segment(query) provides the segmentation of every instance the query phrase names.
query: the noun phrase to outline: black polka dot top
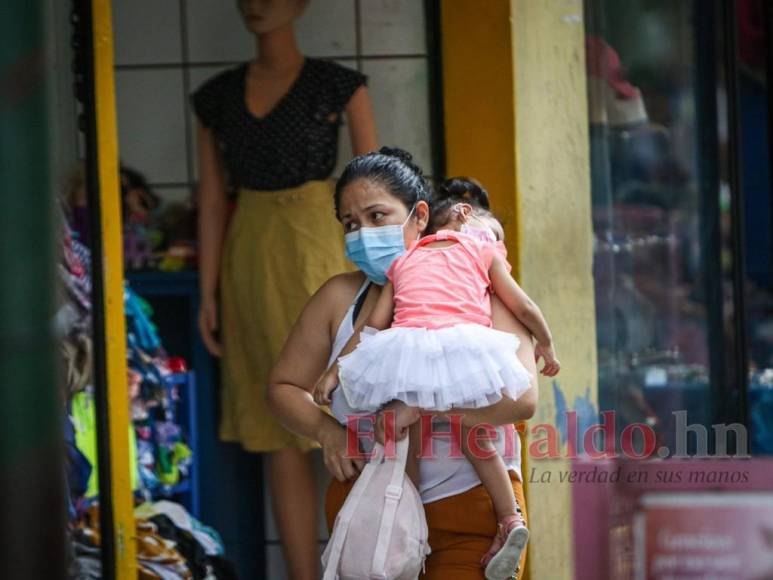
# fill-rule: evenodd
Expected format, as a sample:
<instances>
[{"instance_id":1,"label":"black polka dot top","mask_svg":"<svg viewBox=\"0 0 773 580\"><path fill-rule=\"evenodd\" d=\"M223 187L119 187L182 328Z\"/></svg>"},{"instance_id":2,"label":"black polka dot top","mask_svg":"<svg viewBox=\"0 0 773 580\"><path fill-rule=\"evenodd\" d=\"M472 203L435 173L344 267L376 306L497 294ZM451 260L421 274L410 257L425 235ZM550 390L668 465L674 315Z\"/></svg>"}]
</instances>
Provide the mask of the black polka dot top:
<instances>
[{"instance_id":1,"label":"black polka dot top","mask_svg":"<svg viewBox=\"0 0 773 580\"><path fill-rule=\"evenodd\" d=\"M366 82L366 77L360 73L332 62L306 58L298 77L289 90L270 111L260 118L254 116L246 106L245 93L248 64L243 64L223 72L205 82L192 96L193 107L201 123L214 131L220 147L232 187L260 190L275 190L296 187L310 180L326 179L331 175L336 163L341 113L355 91Z\"/></svg>"}]
</instances>

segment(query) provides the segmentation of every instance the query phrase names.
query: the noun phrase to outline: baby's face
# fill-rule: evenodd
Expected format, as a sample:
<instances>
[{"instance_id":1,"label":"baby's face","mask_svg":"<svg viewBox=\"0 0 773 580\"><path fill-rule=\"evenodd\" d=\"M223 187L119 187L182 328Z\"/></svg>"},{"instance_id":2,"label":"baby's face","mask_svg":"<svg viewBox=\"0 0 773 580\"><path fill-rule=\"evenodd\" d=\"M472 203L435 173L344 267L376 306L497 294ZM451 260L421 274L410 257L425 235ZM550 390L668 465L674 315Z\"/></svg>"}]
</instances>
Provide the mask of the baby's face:
<instances>
[{"instance_id":1,"label":"baby's face","mask_svg":"<svg viewBox=\"0 0 773 580\"><path fill-rule=\"evenodd\" d=\"M474 228L486 229L492 232L496 241L504 241L504 231L502 226L496 218L487 213L476 214L475 209L468 204L460 204L458 210L451 213L451 217L448 223L441 227L444 229L449 229L455 231L461 231L463 225Z\"/></svg>"},{"instance_id":2,"label":"baby's face","mask_svg":"<svg viewBox=\"0 0 773 580\"><path fill-rule=\"evenodd\" d=\"M481 227L486 227L491 230L494 234L497 241L504 241L505 236L503 228L500 222L494 217L489 215L483 216L475 216L475 218L479 223Z\"/></svg>"}]
</instances>

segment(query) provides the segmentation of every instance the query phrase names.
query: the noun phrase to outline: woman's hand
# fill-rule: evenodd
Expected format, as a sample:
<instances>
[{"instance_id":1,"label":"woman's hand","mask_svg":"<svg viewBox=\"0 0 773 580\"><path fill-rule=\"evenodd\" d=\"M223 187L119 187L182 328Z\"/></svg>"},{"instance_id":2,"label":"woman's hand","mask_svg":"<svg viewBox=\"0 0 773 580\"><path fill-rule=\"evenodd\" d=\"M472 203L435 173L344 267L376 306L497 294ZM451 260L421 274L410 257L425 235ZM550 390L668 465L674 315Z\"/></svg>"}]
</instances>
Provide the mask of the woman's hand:
<instances>
[{"instance_id":1,"label":"woman's hand","mask_svg":"<svg viewBox=\"0 0 773 580\"><path fill-rule=\"evenodd\" d=\"M222 346L215 337L215 333L218 328L218 306L217 301L213 296L202 300L199 311L198 323L202 339L208 351L214 356L218 357L222 356Z\"/></svg>"},{"instance_id":2,"label":"woman's hand","mask_svg":"<svg viewBox=\"0 0 773 580\"><path fill-rule=\"evenodd\" d=\"M322 448L324 462L328 470L337 480L342 482L350 479L359 474L365 463L364 459L355 455L360 451L356 437L350 436L355 449L349 449L350 437L347 428L339 424L331 416L326 416L317 439Z\"/></svg>"},{"instance_id":3,"label":"woman's hand","mask_svg":"<svg viewBox=\"0 0 773 580\"><path fill-rule=\"evenodd\" d=\"M330 394L335 390L338 385L338 364L334 363L322 376L315 386L313 393L314 402L320 405L329 405L331 402Z\"/></svg>"},{"instance_id":4,"label":"woman's hand","mask_svg":"<svg viewBox=\"0 0 773 580\"><path fill-rule=\"evenodd\" d=\"M561 365L556 356L553 343L544 344L538 342L534 350L535 352L535 362L539 361L540 357L543 358L544 364L543 368L540 372L545 376L551 377L557 375L561 367Z\"/></svg>"},{"instance_id":5,"label":"woman's hand","mask_svg":"<svg viewBox=\"0 0 773 580\"><path fill-rule=\"evenodd\" d=\"M410 425L419 420L421 413L419 408L409 406L401 401L395 400L384 406L378 413L374 429L375 440L384 446L387 435L394 437L396 441L403 440L408 434Z\"/></svg>"}]
</instances>

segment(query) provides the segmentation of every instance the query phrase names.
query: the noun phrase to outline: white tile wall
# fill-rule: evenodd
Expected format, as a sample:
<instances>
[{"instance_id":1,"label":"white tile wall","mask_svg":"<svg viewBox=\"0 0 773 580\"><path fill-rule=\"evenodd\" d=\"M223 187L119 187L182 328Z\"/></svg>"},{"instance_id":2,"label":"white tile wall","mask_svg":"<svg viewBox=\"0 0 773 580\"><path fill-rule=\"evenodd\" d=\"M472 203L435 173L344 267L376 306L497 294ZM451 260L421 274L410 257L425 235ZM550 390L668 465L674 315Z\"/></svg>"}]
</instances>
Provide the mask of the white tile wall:
<instances>
[{"instance_id":1,"label":"white tile wall","mask_svg":"<svg viewBox=\"0 0 773 580\"><path fill-rule=\"evenodd\" d=\"M311 0L306 11L296 24L296 31L302 53L312 56L337 57L356 54L355 0Z\"/></svg>"},{"instance_id":2,"label":"white tile wall","mask_svg":"<svg viewBox=\"0 0 773 580\"><path fill-rule=\"evenodd\" d=\"M118 116L120 156L123 161L145 175L150 183L183 183L189 180L187 160L185 153L186 139L182 69L130 69L116 71L116 101Z\"/></svg>"},{"instance_id":3,"label":"white tile wall","mask_svg":"<svg viewBox=\"0 0 773 580\"><path fill-rule=\"evenodd\" d=\"M337 162L333 175L336 178L340 176L345 166L353 156L351 140L349 134L349 126L345 114L344 116L339 135ZM358 64L356 60L348 59L339 59L335 61L344 66L354 69L358 69Z\"/></svg>"},{"instance_id":4,"label":"white tile wall","mask_svg":"<svg viewBox=\"0 0 773 580\"><path fill-rule=\"evenodd\" d=\"M132 65L182 62L182 51L180 17L180 5L178 0L133 0L113 2L113 17L116 24L114 31L115 64L120 65Z\"/></svg>"},{"instance_id":5,"label":"white tile wall","mask_svg":"<svg viewBox=\"0 0 773 580\"><path fill-rule=\"evenodd\" d=\"M416 0L367 0L362 3L361 17L362 55L373 55L426 54L427 50L426 43L425 19L423 2Z\"/></svg>"},{"instance_id":6,"label":"white tile wall","mask_svg":"<svg viewBox=\"0 0 773 580\"><path fill-rule=\"evenodd\" d=\"M173 203L183 203L189 200L190 192L189 187L165 186L156 186L153 191L162 199L162 203L166 204Z\"/></svg>"},{"instance_id":7,"label":"white tile wall","mask_svg":"<svg viewBox=\"0 0 773 580\"><path fill-rule=\"evenodd\" d=\"M431 170L431 140L429 119L428 84L428 67L425 59L408 58L404 59L389 59L364 61L362 70L369 78L369 90L376 114L380 143L390 146L399 146L411 152L416 163L428 174Z\"/></svg>"},{"instance_id":8,"label":"white tile wall","mask_svg":"<svg viewBox=\"0 0 773 580\"><path fill-rule=\"evenodd\" d=\"M187 0L186 4L187 28L189 52L187 56L190 62L223 62L247 60L255 54L255 42L252 36L246 31L234 0Z\"/></svg>"}]
</instances>

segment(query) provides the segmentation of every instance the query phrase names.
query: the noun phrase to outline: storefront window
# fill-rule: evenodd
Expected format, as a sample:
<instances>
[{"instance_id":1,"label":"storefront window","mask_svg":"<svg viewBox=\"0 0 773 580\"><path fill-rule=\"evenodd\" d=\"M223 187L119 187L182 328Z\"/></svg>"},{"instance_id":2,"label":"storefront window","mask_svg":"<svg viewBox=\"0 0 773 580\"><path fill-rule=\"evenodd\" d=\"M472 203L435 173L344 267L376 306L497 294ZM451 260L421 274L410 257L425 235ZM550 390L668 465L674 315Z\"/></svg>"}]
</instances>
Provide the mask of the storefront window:
<instances>
[{"instance_id":1,"label":"storefront window","mask_svg":"<svg viewBox=\"0 0 773 580\"><path fill-rule=\"evenodd\" d=\"M749 416L752 435L752 449L754 453L773 454L773 209L771 203L770 142L768 105L770 97L767 78L769 41L766 37L764 0L745 0L738 3L737 22L738 53L739 126L740 147L742 151L740 173L743 195L745 270L744 296L749 378Z\"/></svg>"},{"instance_id":2,"label":"storefront window","mask_svg":"<svg viewBox=\"0 0 773 580\"><path fill-rule=\"evenodd\" d=\"M739 231L743 196L734 172L743 158L732 136L738 121L730 113L735 104L728 96L728 62L725 42L735 42L726 32L722 3L661 0L592 0L586 3L586 28L594 245L594 268L599 368L599 409L615 411L618 434L628 423L639 422L652 425L657 437L656 453L662 457L674 455L678 422L703 425L712 433L711 424L747 422L747 398L746 343L742 327L736 324L742 313L738 276L743 260ZM753 351L748 359L755 369L770 365L770 343L759 347L763 361ZM691 435L687 440L690 453L699 448ZM759 336L759 328L752 322L748 332ZM765 280L770 284L769 253ZM770 309L770 295L761 301ZM715 451L710 437L707 452ZM770 212L768 187L764 194ZM754 137L767 143L767 135Z\"/></svg>"}]
</instances>

